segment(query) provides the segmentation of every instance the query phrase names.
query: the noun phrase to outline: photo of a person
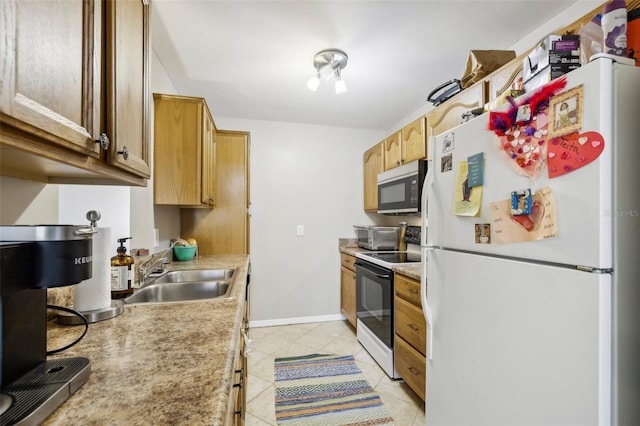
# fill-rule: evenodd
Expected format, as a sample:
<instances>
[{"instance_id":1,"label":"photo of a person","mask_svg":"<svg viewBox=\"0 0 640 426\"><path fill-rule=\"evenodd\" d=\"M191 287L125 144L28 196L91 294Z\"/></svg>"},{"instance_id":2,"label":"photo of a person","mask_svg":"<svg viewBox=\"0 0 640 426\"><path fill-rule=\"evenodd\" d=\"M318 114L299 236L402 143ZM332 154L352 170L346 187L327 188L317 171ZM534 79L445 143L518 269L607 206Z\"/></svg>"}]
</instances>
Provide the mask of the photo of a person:
<instances>
[{"instance_id":1,"label":"photo of a person","mask_svg":"<svg viewBox=\"0 0 640 426\"><path fill-rule=\"evenodd\" d=\"M568 126L570 123L569 110L569 106L567 102L562 102L559 108L558 121L557 126L555 127L559 128Z\"/></svg>"},{"instance_id":2,"label":"photo of a person","mask_svg":"<svg viewBox=\"0 0 640 426\"><path fill-rule=\"evenodd\" d=\"M549 138L561 136L580 130L582 126L582 85L555 96L550 99L549 108L550 113L549 132Z\"/></svg>"}]
</instances>

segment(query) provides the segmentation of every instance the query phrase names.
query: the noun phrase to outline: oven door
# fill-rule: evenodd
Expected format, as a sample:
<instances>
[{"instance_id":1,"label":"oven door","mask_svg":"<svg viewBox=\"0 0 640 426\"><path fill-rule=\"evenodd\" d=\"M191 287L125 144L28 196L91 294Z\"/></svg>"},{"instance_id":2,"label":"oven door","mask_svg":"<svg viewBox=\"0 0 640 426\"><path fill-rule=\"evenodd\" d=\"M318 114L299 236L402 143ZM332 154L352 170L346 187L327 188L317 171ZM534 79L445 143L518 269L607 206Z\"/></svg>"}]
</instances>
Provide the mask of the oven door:
<instances>
[{"instance_id":1,"label":"oven door","mask_svg":"<svg viewBox=\"0 0 640 426\"><path fill-rule=\"evenodd\" d=\"M393 294L394 290L393 281L393 271L358 259L355 264L356 270L356 294L357 316L361 324L371 331L383 344L389 348L393 348L393 335L394 331L393 318Z\"/></svg>"}]
</instances>

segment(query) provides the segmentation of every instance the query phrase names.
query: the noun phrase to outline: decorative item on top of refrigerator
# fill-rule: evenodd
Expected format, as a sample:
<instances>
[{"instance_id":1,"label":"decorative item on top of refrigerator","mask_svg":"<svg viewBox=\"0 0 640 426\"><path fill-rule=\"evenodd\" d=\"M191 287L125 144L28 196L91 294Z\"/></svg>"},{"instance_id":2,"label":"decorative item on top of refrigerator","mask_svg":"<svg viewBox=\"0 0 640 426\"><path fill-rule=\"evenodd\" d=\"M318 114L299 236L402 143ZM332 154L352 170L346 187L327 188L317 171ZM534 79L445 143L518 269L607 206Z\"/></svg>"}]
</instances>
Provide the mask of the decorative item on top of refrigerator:
<instances>
[{"instance_id":1,"label":"decorative item on top of refrigerator","mask_svg":"<svg viewBox=\"0 0 640 426\"><path fill-rule=\"evenodd\" d=\"M627 38L627 10L625 0L610 0L604 7L601 24L603 33L604 53L620 56L626 56Z\"/></svg>"},{"instance_id":2,"label":"decorative item on top of refrigerator","mask_svg":"<svg viewBox=\"0 0 640 426\"><path fill-rule=\"evenodd\" d=\"M580 67L580 35L562 35L550 34L542 40L536 48L523 59L523 79L525 92L531 92L543 86L549 82L571 71Z\"/></svg>"}]
</instances>

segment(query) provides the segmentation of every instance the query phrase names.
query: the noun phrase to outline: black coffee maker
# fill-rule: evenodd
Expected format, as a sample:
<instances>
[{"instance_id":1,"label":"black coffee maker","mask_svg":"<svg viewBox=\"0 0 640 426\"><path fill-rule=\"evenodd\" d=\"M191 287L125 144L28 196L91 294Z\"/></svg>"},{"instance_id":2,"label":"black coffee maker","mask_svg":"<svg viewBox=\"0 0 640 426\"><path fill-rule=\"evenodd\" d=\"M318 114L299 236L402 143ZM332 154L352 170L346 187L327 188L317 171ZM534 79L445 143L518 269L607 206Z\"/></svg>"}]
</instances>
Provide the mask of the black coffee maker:
<instances>
[{"instance_id":1,"label":"black coffee maker","mask_svg":"<svg viewBox=\"0 0 640 426\"><path fill-rule=\"evenodd\" d=\"M2 340L0 381L2 397L0 401L0 425L27 424L39 424L55 410L88 379L90 372L90 363L88 359L79 357L47 360L47 288L74 285L92 276L92 240L93 228L86 226L60 225L39 225L35 226L0 226L0 300Z\"/></svg>"}]
</instances>

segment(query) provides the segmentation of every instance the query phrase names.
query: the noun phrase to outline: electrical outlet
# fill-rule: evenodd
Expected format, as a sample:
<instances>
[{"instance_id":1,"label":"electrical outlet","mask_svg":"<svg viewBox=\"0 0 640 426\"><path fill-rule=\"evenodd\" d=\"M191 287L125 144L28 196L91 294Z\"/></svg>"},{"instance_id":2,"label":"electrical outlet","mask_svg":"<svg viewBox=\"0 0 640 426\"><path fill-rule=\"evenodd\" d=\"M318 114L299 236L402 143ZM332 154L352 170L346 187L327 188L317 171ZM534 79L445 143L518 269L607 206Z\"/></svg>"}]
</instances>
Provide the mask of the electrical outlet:
<instances>
[{"instance_id":1,"label":"electrical outlet","mask_svg":"<svg viewBox=\"0 0 640 426\"><path fill-rule=\"evenodd\" d=\"M304 225L298 225L297 228L297 236L303 236L304 234Z\"/></svg>"}]
</instances>

